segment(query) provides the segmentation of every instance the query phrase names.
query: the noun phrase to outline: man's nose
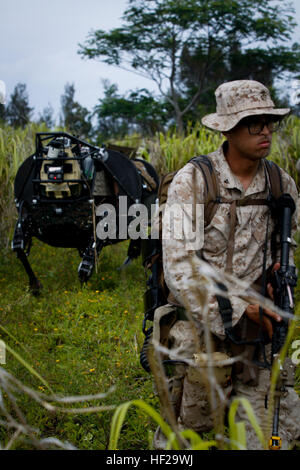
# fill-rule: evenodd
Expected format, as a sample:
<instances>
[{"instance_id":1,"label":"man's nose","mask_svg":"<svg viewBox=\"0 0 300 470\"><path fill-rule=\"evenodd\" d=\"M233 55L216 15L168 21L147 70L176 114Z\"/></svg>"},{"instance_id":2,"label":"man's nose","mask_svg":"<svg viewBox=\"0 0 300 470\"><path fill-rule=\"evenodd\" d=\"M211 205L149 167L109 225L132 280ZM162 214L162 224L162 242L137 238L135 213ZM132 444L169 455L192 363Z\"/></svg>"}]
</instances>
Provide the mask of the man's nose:
<instances>
[{"instance_id":1,"label":"man's nose","mask_svg":"<svg viewBox=\"0 0 300 470\"><path fill-rule=\"evenodd\" d=\"M263 129L261 131L262 134L267 135L272 135L272 131L269 130L267 123L265 123Z\"/></svg>"}]
</instances>

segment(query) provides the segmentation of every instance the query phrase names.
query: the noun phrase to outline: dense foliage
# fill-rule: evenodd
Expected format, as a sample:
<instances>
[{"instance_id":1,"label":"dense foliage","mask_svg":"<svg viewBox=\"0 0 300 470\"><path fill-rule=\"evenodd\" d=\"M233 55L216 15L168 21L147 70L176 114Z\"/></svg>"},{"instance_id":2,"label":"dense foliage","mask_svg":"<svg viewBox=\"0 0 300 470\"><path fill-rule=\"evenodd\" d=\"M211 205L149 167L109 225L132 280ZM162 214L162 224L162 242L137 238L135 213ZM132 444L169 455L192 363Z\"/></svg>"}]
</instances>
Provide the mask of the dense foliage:
<instances>
[{"instance_id":1,"label":"dense foliage","mask_svg":"<svg viewBox=\"0 0 300 470\"><path fill-rule=\"evenodd\" d=\"M68 129L70 133L85 139L89 136L92 128L89 118L90 113L86 108L81 106L75 99L75 88L74 84L66 84L65 87L64 93L61 97L61 119L60 126Z\"/></svg>"},{"instance_id":2,"label":"dense foliage","mask_svg":"<svg viewBox=\"0 0 300 470\"><path fill-rule=\"evenodd\" d=\"M83 56L92 59L98 59L108 64L128 69L145 77L150 78L156 83L162 101L167 101L172 109L172 115L179 131L183 131L185 121L190 118L198 118L214 106L214 91L221 82L238 79L259 79L268 86L273 86L275 78L280 78L284 72L299 73L300 45L296 43L291 46L286 45L296 24L293 17L294 10L290 1L275 2L268 0L257 1L253 0L227 1L205 0L131 0L123 16L123 25L108 32L101 30L91 31L85 43L80 45L79 53Z\"/></svg>"},{"instance_id":3,"label":"dense foliage","mask_svg":"<svg viewBox=\"0 0 300 470\"><path fill-rule=\"evenodd\" d=\"M2 113L4 118L11 126L16 127L21 127L23 128L30 122L32 114L33 108L30 107L29 102L29 97L25 83L18 83L15 87L7 107Z\"/></svg>"}]
</instances>

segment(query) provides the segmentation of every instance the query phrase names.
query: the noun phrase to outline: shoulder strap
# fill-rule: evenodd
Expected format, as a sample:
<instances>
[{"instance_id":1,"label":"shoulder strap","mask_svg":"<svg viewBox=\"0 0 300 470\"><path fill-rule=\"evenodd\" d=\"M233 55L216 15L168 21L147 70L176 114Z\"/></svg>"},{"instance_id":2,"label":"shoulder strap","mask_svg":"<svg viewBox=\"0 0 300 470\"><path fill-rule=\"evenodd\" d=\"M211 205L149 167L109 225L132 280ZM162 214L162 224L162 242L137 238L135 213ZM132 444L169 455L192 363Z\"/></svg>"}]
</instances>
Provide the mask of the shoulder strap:
<instances>
[{"instance_id":1,"label":"shoulder strap","mask_svg":"<svg viewBox=\"0 0 300 470\"><path fill-rule=\"evenodd\" d=\"M162 176L160 182L158 190L158 196L160 203L160 204L164 204L166 202L167 196L168 188L174 177L177 172L175 170L174 172L168 173Z\"/></svg>"},{"instance_id":2,"label":"shoulder strap","mask_svg":"<svg viewBox=\"0 0 300 470\"><path fill-rule=\"evenodd\" d=\"M196 168L201 169L205 183L205 225L209 225L217 209L217 204L220 197L219 186L215 171L214 166L210 158L206 155L203 155L192 158L189 162L192 163Z\"/></svg>"},{"instance_id":3,"label":"shoulder strap","mask_svg":"<svg viewBox=\"0 0 300 470\"><path fill-rule=\"evenodd\" d=\"M274 229L271 235L271 251L273 263L275 263L277 255L278 250L277 235L279 231L279 227L278 223L276 205L276 200L284 193L283 186L282 177L280 169L277 164L269 160L265 160L265 169L266 167L270 193L269 202L270 206L271 214L275 221Z\"/></svg>"},{"instance_id":4,"label":"shoulder strap","mask_svg":"<svg viewBox=\"0 0 300 470\"><path fill-rule=\"evenodd\" d=\"M157 197L158 197L160 207L164 206L167 200L168 188L174 177L177 172L175 170L174 172L168 173L162 176L159 184ZM162 237L162 213L160 209L159 214L159 238L161 241Z\"/></svg>"},{"instance_id":5,"label":"shoulder strap","mask_svg":"<svg viewBox=\"0 0 300 470\"><path fill-rule=\"evenodd\" d=\"M278 198L283 192L283 187L282 178L279 166L275 163L272 161L266 159L265 161L265 165L267 172L269 180L271 193L275 199L279 199Z\"/></svg>"}]
</instances>

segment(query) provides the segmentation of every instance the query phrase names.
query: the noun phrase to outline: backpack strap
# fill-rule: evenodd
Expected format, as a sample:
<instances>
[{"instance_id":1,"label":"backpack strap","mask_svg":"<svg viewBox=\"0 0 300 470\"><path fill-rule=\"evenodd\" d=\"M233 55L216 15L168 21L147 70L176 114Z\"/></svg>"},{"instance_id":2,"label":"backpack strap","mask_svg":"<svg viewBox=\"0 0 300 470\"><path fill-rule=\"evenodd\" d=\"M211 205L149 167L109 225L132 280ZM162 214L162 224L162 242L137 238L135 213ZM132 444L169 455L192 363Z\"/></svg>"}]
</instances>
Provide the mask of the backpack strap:
<instances>
[{"instance_id":1,"label":"backpack strap","mask_svg":"<svg viewBox=\"0 0 300 470\"><path fill-rule=\"evenodd\" d=\"M209 225L215 214L219 203L221 202L218 180L217 179L214 167L210 158L205 155L200 155L202 156L197 156L191 159L189 162L202 171L203 176L205 183L204 202L205 200L205 225Z\"/></svg>"},{"instance_id":2,"label":"backpack strap","mask_svg":"<svg viewBox=\"0 0 300 470\"><path fill-rule=\"evenodd\" d=\"M203 155L199 157L194 157L190 162L201 169L205 181L206 189L204 197L205 203L205 225L207 226L212 220L217 210L218 204L226 203L230 205L230 230L227 251L226 271L232 272L232 261L234 249L234 237L236 222L236 206L239 201L233 200L229 200L220 196L219 184L213 164L211 160L208 156Z\"/></svg>"},{"instance_id":3,"label":"backpack strap","mask_svg":"<svg viewBox=\"0 0 300 470\"><path fill-rule=\"evenodd\" d=\"M276 199L278 199L283 193L284 192L282 178L279 166L275 163L269 160L265 159L265 168L267 171L267 175L270 192L272 196Z\"/></svg>"},{"instance_id":4,"label":"backpack strap","mask_svg":"<svg viewBox=\"0 0 300 470\"><path fill-rule=\"evenodd\" d=\"M157 196L159 201L159 205L162 207L166 204L168 191L169 186L177 172L175 170L174 172L168 173L162 176L160 182ZM162 240L162 213L160 209L159 214L159 239Z\"/></svg>"},{"instance_id":5,"label":"backpack strap","mask_svg":"<svg viewBox=\"0 0 300 470\"><path fill-rule=\"evenodd\" d=\"M273 231L271 235L271 251L273 263L275 263L278 248L277 243L277 236L279 232L279 222L277 216L276 201L284 192L281 172L279 166L273 162L269 160L265 160L265 167L268 185L269 187L269 203L270 207L271 215L275 221L275 226Z\"/></svg>"}]
</instances>

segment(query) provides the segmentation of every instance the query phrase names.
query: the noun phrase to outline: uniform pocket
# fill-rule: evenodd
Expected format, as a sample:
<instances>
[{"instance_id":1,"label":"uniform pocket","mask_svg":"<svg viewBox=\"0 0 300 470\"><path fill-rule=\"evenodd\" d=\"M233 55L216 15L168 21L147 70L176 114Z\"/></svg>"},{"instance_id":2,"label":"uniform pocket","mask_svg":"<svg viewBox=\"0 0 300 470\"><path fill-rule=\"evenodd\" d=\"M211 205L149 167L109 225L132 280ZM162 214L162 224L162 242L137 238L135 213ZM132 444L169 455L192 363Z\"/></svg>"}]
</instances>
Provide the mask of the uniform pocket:
<instances>
[{"instance_id":1,"label":"uniform pocket","mask_svg":"<svg viewBox=\"0 0 300 470\"><path fill-rule=\"evenodd\" d=\"M205 234L204 249L207 253L215 255L219 255L226 251L228 242L228 233L229 229L228 224L224 224L224 222L220 223L215 217L209 226L205 228Z\"/></svg>"},{"instance_id":2,"label":"uniform pocket","mask_svg":"<svg viewBox=\"0 0 300 470\"><path fill-rule=\"evenodd\" d=\"M254 238L259 245L261 245L265 242L266 232L266 227L264 226L260 227L259 227L254 230L253 235Z\"/></svg>"},{"instance_id":3,"label":"uniform pocket","mask_svg":"<svg viewBox=\"0 0 300 470\"><path fill-rule=\"evenodd\" d=\"M265 241L266 237L267 223L267 211L265 207L261 207L260 210L256 216L254 221L252 221L251 228L252 234L254 238L259 245L262 245ZM272 220L270 216L268 224L269 224L269 226L268 231L270 236L273 230L274 226L273 220Z\"/></svg>"}]
</instances>

